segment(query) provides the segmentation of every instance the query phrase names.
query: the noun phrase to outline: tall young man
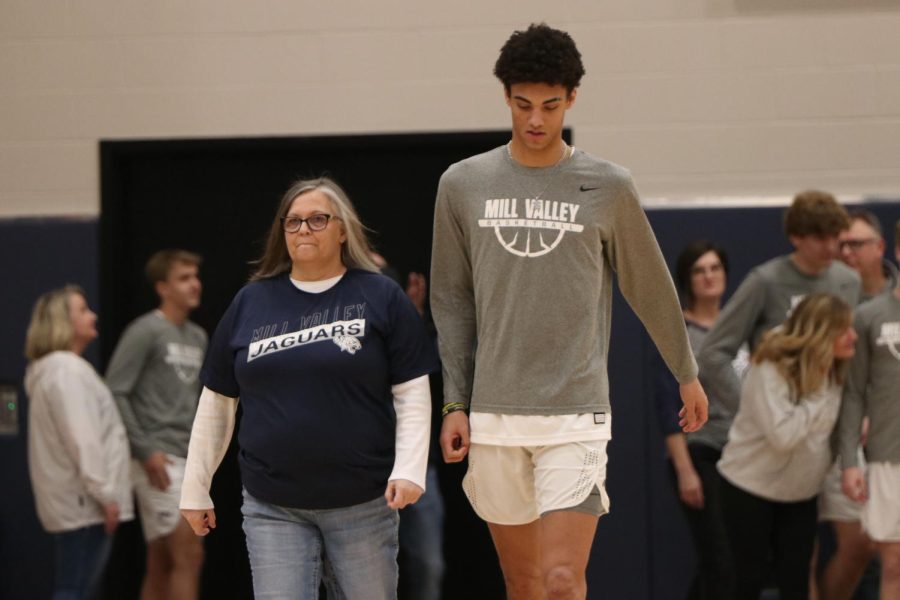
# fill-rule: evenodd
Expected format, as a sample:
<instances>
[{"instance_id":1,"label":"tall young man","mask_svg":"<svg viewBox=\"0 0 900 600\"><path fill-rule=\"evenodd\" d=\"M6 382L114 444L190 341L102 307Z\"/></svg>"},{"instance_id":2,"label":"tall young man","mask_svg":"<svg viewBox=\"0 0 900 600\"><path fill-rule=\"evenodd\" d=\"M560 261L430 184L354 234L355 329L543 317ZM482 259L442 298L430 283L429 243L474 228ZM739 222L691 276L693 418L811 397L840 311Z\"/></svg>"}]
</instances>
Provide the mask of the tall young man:
<instances>
[{"instance_id":1,"label":"tall young man","mask_svg":"<svg viewBox=\"0 0 900 600\"><path fill-rule=\"evenodd\" d=\"M469 455L469 467L463 486L476 513L487 522L500 559L509 599L585 598L585 569L599 516L609 511L604 485L611 423L606 365L611 319L612 276L615 271L624 296L646 326L679 383L684 406L681 426L693 432L706 421L707 400L699 383L676 292L627 170L567 145L561 137L565 113L573 106L584 69L577 49L569 34L541 24L513 34L503 47L494 68L512 115L512 138L508 144L453 165L441 177L436 203L432 275L432 312L438 329L445 384L445 403L440 445L446 462L459 462Z\"/></svg>"},{"instance_id":2,"label":"tall young man","mask_svg":"<svg viewBox=\"0 0 900 600\"><path fill-rule=\"evenodd\" d=\"M106 374L107 382L117 401L129 438L133 457L132 474L147 550L147 565L141 593L142 600L177 598L186 599L196 598L203 557L202 538L195 536L187 522L180 518L179 505L185 458L200 390L198 375L207 345L207 336L201 328L188 320L189 314L199 305L201 292L198 270L201 260L199 256L183 250L164 250L152 255L146 266L146 274L160 299L159 307L133 321L124 332L114 352Z\"/></svg>"}]
</instances>

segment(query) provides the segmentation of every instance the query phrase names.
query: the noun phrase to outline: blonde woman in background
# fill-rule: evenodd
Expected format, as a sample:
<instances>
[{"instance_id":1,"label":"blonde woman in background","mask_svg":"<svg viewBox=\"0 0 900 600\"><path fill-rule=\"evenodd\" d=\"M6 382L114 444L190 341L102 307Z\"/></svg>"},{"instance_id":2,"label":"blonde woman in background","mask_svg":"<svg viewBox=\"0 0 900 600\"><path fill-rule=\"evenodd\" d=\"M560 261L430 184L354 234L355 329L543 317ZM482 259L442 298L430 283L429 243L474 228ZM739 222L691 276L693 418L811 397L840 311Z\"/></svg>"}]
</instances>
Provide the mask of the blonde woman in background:
<instances>
[{"instance_id":1,"label":"blonde woman in background","mask_svg":"<svg viewBox=\"0 0 900 600\"><path fill-rule=\"evenodd\" d=\"M30 402L28 450L30 476L41 526L54 536L55 600L87 598L93 594L105 566L113 534L119 523L134 518L129 478L129 449L124 427L111 394L95 370L81 355L90 342L97 337L96 316L89 308L83 290L77 286L68 285L44 294L36 301L27 334L25 354L31 361L26 371L25 386Z\"/></svg>"},{"instance_id":2,"label":"blonde woman in background","mask_svg":"<svg viewBox=\"0 0 900 600\"><path fill-rule=\"evenodd\" d=\"M722 477L722 499L725 522L732 548L737 580L736 598L757 600L764 583L770 556L774 561L776 581L782 600L807 600L809 584L808 570L813 549L817 520L817 497L832 459L829 439L837 419L847 361L854 355L856 338L850 306L831 294L813 294L801 301L783 325L769 332L755 351L743 385L740 404L718 467Z\"/></svg>"}]
</instances>

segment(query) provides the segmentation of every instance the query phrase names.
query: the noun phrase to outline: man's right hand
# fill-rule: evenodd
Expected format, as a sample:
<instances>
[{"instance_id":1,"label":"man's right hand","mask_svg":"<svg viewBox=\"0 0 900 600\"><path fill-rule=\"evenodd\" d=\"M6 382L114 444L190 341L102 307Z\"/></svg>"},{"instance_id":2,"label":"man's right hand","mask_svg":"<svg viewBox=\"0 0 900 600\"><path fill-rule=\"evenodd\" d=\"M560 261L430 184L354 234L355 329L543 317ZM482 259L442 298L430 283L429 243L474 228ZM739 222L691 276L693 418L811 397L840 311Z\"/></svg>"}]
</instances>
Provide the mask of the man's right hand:
<instances>
[{"instance_id":1,"label":"man's right hand","mask_svg":"<svg viewBox=\"0 0 900 600\"><path fill-rule=\"evenodd\" d=\"M856 502L861 503L866 501L868 497L867 487L865 477L862 470L858 467L849 467L842 470L842 490L847 497Z\"/></svg>"},{"instance_id":2,"label":"man's right hand","mask_svg":"<svg viewBox=\"0 0 900 600\"><path fill-rule=\"evenodd\" d=\"M157 488L163 491L167 490L171 482L167 472L166 465L173 463L163 451L154 451L143 463L143 467L152 486Z\"/></svg>"},{"instance_id":3,"label":"man's right hand","mask_svg":"<svg viewBox=\"0 0 900 600\"><path fill-rule=\"evenodd\" d=\"M469 419L464 411L459 410L447 414L443 419L440 436L440 445L445 463L461 462L468 453L470 441Z\"/></svg>"}]
</instances>

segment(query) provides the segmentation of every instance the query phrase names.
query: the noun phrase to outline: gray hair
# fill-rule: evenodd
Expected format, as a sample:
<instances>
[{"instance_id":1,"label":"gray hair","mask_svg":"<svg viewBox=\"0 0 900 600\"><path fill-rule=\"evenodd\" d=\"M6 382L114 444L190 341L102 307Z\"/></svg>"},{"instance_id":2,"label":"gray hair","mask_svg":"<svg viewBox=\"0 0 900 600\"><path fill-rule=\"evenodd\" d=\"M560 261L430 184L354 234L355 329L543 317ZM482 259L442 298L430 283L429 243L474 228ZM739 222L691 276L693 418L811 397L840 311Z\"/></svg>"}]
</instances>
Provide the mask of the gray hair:
<instances>
[{"instance_id":1,"label":"gray hair","mask_svg":"<svg viewBox=\"0 0 900 600\"><path fill-rule=\"evenodd\" d=\"M345 267L380 272L370 256L371 248L366 235L366 231L345 191L333 179L326 177L319 178L299 180L293 183L283 195L268 235L264 253L255 263L258 267L249 280L254 281L273 277L291 271L292 263L286 247L281 219L286 216L294 200L303 194L316 190L321 192L329 199L338 218L342 221L347 239L341 247L341 260Z\"/></svg>"}]
</instances>

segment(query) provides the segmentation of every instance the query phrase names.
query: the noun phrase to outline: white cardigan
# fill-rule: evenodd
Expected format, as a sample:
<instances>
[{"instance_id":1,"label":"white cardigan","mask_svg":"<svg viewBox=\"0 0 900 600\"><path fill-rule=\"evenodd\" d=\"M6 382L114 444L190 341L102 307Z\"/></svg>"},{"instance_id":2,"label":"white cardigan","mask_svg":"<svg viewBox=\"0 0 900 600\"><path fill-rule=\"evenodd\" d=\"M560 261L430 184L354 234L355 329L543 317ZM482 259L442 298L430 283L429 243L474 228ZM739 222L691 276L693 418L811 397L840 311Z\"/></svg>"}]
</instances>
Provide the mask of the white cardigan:
<instances>
[{"instance_id":1,"label":"white cardigan","mask_svg":"<svg viewBox=\"0 0 900 600\"><path fill-rule=\"evenodd\" d=\"M729 433L729 438L717 467L724 478L737 487L768 500L784 502L795 502L813 498L821 491L825 476L833 460L829 440L840 410L841 388L827 381L822 388L802 398L796 403L792 402L789 384L771 361L751 365L744 380L739 408Z\"/></svg>"},{"instance_id":2,"label":"white cardigan","mask_svg":"<svg viewBox=\"0 0 900 600\"><path fill-rule=\"evenodd\" d=\"M112 395L91 365L77 354L67 351L56 351L32 362L26 371L25 386L29 399L28 444L30 475L39 519L47 532L69 531L104 522L103 505L110 502L118 503L121 521L133 519L133 506L129 470L130 456L127 436Z\"/></svg>"}]
</instances>

